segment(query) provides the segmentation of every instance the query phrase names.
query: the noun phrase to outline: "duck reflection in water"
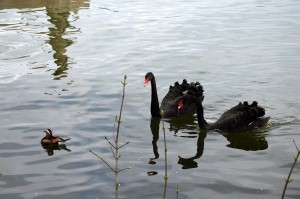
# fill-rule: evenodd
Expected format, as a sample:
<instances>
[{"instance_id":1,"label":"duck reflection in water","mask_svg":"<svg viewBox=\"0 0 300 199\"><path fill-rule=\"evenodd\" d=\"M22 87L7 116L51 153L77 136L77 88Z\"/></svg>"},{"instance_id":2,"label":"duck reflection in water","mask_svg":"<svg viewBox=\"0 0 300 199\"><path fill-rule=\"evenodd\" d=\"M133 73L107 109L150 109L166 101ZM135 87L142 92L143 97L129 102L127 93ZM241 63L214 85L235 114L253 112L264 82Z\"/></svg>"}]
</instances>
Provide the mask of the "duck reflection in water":
<instances>
[{"instance_id":1,"label":"duck reflection in water","mask_svg":"<svg viewBox=\"0 0 300 199\"><path fill-rule=\"evenodd\" d=\"M237 133L225 133L221 131L215 130L220 134L224 136L230 143L225 146L231 148L248 151L253 151L264 150L268 148L268 143L265 137L265 128L257 129L252 131ZM182 132L180 133L180 137L184 137L188 139L193 139L197 137L193 132L198 129L197 118L194 114L190 114L179 117L165 120L170 126L169 130L174 132L174 135L178 136L178 132ZM178 156L178 164L182 165L182 169L188 169L197 168L198 164L195 160L200 158L203 154L204 150L204 144L208 131L201 131L198 134L197 143L196 154L191 157L184 157ZM155 160L159 158L159 154L158 149L157 142L159 138L160 123L161 119L152 117L151 120L150 126L152 134L152 141L154 157L149 159L149 164L156 164ZM188 141L187 144L191 144Z\"/></svg>"},{"instance_id":2,"label":"duck reflection in water","mask_svg":"<svg viewBox=\"0 0 300 199\"><path fill-rule=\"evenodd\" d=\"M49 156L50 156L54 155L54 151L56 150L61 151L59 150L64 150L69 152L72 151L68 148L67 147L65 144L62 144L51 146L43 144L41 144L43 148L44 148L48 155Z\"/></svg>"},{"instance_id":3,"label":"duck reflection in water","mask_svg":"<svg viewBox=\"0 0 300 199\"><path fill-rule=\"evenodd\" d=\"M69 152L72 150L68 149L64 143L69 140L70 140L70 138L66 139L64 139L58 136L54 136L52 135L52 131L51 129L47 129L43 131L46 135L41 140L41 145L45 150L47 152L48 156L50 156L54 155L54 150L65 150Z\"/></svg>"}]
</instances>

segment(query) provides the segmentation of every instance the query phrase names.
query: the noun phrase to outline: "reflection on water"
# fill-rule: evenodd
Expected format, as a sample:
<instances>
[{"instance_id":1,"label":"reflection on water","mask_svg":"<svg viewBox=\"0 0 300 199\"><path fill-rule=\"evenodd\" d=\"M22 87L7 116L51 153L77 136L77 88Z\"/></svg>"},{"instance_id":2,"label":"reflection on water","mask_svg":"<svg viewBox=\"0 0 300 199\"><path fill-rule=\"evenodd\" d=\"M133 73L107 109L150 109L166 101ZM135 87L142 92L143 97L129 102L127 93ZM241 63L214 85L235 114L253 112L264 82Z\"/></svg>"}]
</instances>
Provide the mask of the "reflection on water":
<instances>
[{"instance_id":1,"label":"reflection on water","mask_svg":"<svg viewBox=\"0 0 300 199\"><path fill-rule=\"evenodd\" d=\"M230 148L238 149L248 151L255 151L264 150L268 148L268 142L266 141L264 132L261 132L262 129L258 129L249 132L235 133L226 133L220 132L220 134L227 138L230 143L226 146ZM185 134L193 134L189 131L196 129L198 125L195 117L192 113L179 117L166 120L170 125L170 131L174 131L176 135L180 131ZM195 160L200 158L203 154L204 150L204 142L208 132L202 131L198 134L196 154L191 157L186 158L179 156L178 164L182 165L182 169L186 169L197 168L198 164ZM150 158L149 164L156 164L155 159L159 159L159 154L158 149L157 142L159 138L160 123L161 119L152 117L150 123L150 127L152 134L152 144L153 148L154 158ZM193 135L184 136L179 137L192 138L197 137Z\"/></svg>"},{"instance_id":2,"label":"reflection on water","mask_svg":"<svg viewBox=\"0 0 300 199\"><path fill-rule=\"evenodd\" d=\"M159 134L160 120L162 119L153 117L151 118L150 127L151 131L153 138L152 136L152 140L153 152L155 157L154 158L150 158L149 164L155 164L154 160L159 158L159 156L157 142L159 138Z\"/></svg>"},{"instance_id":3,"label":"reflection on water","mask_svg":"<svg viewBox=\"0 0 300 199\"><path fill-rule=\"evenodd\" d=\"M196 154L193 156L188 158L184 158L180 156L177 157L179 158L178 163L182 165L182 169L183 169L197 168L199 163L195 162L195 159L199 159L203 154L204 148L204 141L207 135L207 132L205 131L199 133L197 141L197 147Z\"/></svg>"},{"instance_id":4,"label":"reflection on water","mask_svg":"<svg viewBox=\"0 0 300 199\"><path fill-rule=\"evenodd\" d=\"M191 131L195 130L195 129L197 125L197 118L195 114L193 113L188 113L183 116L185 117L180 117L170 118L166 120L170 125L170 131L174 131L175 135L180 131L185 135L180 136L182 137L187 137L194 138L198 136L192 134Z\"/></svg>"},{"instance_id":5,"label":"reflection on water","mask_svg":"<svg viewBox=\"0 0 300 199\"><path fill-rule=\"evenodd\" d=\"M49 36L49 40L46 41L46 43L50 44L54 51L53 58L55 59L54 62L56 64L57 68L52 75L55 75L54 79L57 80L67 76L67 70L69 69L70 59L67 53L67 48L74 43L74 37L70 39L70 34L76 33L80 31L80 28L77 28L71 25L70 20L74 21L78 20L78 16L71 18L71 12L77 13L80 9L89 7L89 1L80 0L64 1L63 0L53 1L30 0L28 1L13 0L11 1L0 1L0 9L12 9L17 8L21 9L28 8L26 9L41 8L45 7L47 16L51 17L47 20L55 26L53 27L49 26L47 35ZM42 68L41 66L34 68ZM26 10L21 12L27 12Z\"/></svg>"},{"instance_id":6,"label":"reflection on water","mask_svg":"<svg viewBox=\"0 0 300 199\"><path fill-rule=\"evenodd\" d=\"M253 151L264 150L268 148L268 143L265 137L265 136L264 132L259 132L257 129L256 131L250 132L241 133L231 134L223 134L223 136L227 138L227 139L230 143L227 146L227 147L232 148L239 149L247 151Z\"/></svg>"},{"instance_id":7,"label":"reflection on water","mask_svg":"<svg viewBox=\"0 0 300 199\"><path fill-rule=\"evenodd\" d=\"M170 176L167 198L175 198L176 183L180 188L180 198L199 198L199 190L202 198L276 198L283 185L282 179L288 172L288 165L295 149L291 139L299 139L299 77L299 4L294 1L217 1L179 1L141 1L121 3L116 1L93 1L91 5L86 1L36 0L1 0L0 5L0 109L1 156L0 198L75 198L111 198L114 193L114 177L104 165L95 160L87 150L94 149L110 160L114 159L103 136L112 135L113 116L119 109L120 79L125 73L131 78L128 87L122 139L131 142L121 159L123 165L134 165L129 172L122 173L120 190L121 198L161 198L164 166L161 123L149 121L149 104L141 82L145 73L151 71L158 74L160 96L168 90L169 83L184 78L201 80L206 91L207 115L214 120L231 104L248 98L262 101L275 124L285 124L262 131L245 134L222 134L214 131L206 133L200 132L194 115L166 120L168 144L168 171ZM49 126L75 139L63 148L44 150L40 144L40 129ZM289 193L296 198L299 194L298 184L292 184Z\"/></svg>"},{"instance_id":8,"label":"reflection on water","mask_svg":"<svg viewBox=\"0 0 300 199\"><path fill-rule=\"evenodd\" d=\"M8 1L0 1L0 9L16 9L33 8L50 7L58 9L66 9L66 8L70 11L77 13L79 9L84 8L88 8L91 1L87 0L74 0L70 1L58 0L52 1L54 0L25 0L27 1L19 0L10 0Z\"/></svg>"},{"instance_id":9,"label":"reflection on water","mask_svg":"<svg viewBox=\"0 0 300 199\"><path fill-rule=\"evenodd\" d=\"M63 10L52 8L47 7L47 15L50 17L49 22L51 22L56 27L50 28L49 29L49 39L48 43L52 46L52 48L55 52L53 56L55 60L55 62L58 67L53 74L55 77L55 79L59 79L67 76L68 64L68 56L66 55L67 47L74 43L75 42L70 39L64 38L67 29L70 28L70 24L68 20L70 13L68 10Z\"/></svg>"},{"instance_id":10,"label":"reflection on water","mask_svg":"<svg viewBox=\"0 0 300 199\"><path fill-rule=\"evenodd\" d=\"M170 131L174 131L175 135L180 130L187 131L187 133L191 133L187 130L192 130L196 128L195 117L191 114L186 114L185 117L174 118L170 118L166 120L163 120L168 123L169 123L170 127L169 129ZM156 164L155 159L158 159L160 155L159 154L158 149L157 142L159 139L160 126L161 118L152 117L150 121L150 127L152 135L152 142L154 157L150 159L149 164ZM190 136L180 136L182 137L186 137L193 138L197 136L191 135L193 136L188 135Z\"/></svg>"},{"instance_id":11,"label":"reflection on water","mask_svg":"<svg viewBox=\"0 0 300 199\"><path fill-rule=\"evenodd\" d=\"M25 0L27 1L19 0L10 0L8 1L0 1L0 9L15 9L34 8L45 7L45 1L43 0Z\"/></svg>"},{"instance_id":12,"label":"reflection on water","mask_svg":"<svg viewBox=\"0 0 300 199\"><path fill-rule=\"evenodd\" d=\"M57 68L53 74L55 76L54 80L58 80L63 77L67 77L67 71L69 68L69 58L67 54L67 48L75 42L71 39L66 38L68 31L73 33L81 31L73 26L71 26L69 18L70 18L70 12L74 10L77 13L78 9L86 4L82 1L62 1L58 3L58 2L51 4L47 3L46 8L46 13L50 18L48 21L52 23L55 27L50 27L48 32L49 38L48 43L53 47L51 48L55 51L53 56L56 64L58 68Z\"/></svg>"},{"instance_id":13,"label":"reflection on water","mask_svg":"<svg viewBox=\"0 0 300 199\"><path fill-rule=\"evenodd\" d=\"M52 146L41 144L41 145L45 150L47 152L48 156L50 156L54 155L54 151L57 150L57 151L64 150L69 152L72 151L68 148L67 147L65 144L52 145Z\"/></svg>"}]
</instances>

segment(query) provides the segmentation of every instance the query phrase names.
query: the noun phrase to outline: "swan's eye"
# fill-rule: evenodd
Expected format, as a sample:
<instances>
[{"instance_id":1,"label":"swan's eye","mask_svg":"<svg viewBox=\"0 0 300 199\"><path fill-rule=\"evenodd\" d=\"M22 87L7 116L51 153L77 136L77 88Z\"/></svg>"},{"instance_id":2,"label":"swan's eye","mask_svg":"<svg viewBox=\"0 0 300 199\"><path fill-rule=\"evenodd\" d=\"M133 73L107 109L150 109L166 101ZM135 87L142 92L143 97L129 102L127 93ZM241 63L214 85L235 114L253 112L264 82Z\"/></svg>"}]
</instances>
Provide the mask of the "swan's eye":
<instances>
[{"instance_id":1,"label":"swan's eye","mask_svg":"<svg viewBox=\"0 0 300 199\"><path fill-rule=\"evenodd\" d=\"M178 110L182 108L183 106L183 102L182 101L184 100L180 100L178 104Z\"/></svg>"},{"instance_id":2,"label":"swan's eye","mask_svg":"<svg viewBox=\"0 0 300 199\"><path fill-rule=\"evenodd\" d=\"M148 84L149 80L149 78L146 78L144 82L144 86L146 86Z\"/></svg>"}]
</instances>

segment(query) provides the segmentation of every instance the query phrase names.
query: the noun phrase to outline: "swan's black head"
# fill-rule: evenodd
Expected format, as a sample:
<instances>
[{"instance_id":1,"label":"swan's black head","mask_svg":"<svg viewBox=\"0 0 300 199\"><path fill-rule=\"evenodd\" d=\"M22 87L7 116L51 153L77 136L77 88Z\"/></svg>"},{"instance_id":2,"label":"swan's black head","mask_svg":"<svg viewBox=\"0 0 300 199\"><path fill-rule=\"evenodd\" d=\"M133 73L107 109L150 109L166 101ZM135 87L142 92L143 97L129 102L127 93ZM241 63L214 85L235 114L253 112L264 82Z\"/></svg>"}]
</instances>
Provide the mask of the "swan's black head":
<instances>
[{"instance_id":1,"label":"swan's black head","mask_svg":"<svg viewBox=\"0 0 300 199\"><path fill-rule=\"evenodd\" d=\"M144 86L146 86L150 80L151 81L154 77L154 76L152 72L148 72L145 76Z\"/></svg>"}]
</instances>

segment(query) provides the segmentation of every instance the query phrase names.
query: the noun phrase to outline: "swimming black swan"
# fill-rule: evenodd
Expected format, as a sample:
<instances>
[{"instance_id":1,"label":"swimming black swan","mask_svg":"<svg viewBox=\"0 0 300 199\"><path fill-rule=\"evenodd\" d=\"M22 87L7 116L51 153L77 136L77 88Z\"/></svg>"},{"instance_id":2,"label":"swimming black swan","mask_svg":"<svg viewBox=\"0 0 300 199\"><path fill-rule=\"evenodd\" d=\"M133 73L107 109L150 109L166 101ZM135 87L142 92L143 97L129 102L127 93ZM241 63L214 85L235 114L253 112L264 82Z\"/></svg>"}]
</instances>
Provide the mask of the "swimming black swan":
<instances>
[{"instance_id":1,"label":"swimming black swan","mask_svg":"<svg viewBox=\"0 0 300 199\"><path fill-rule=\"evenodd\" d=\"M186 95L183 99L179 101L178 108L179 110L184 106L187 101L191 101L195 103L197 107L197 111L198 123L200 129L205 130L217 129L226 132L239 132L248 131L264 126L269 121L270 117L261 117L265 115L265 108L260 107L255 100L250 106L245 100L244 104L240 103L232 108L223 113L217 121L213 123L207 123L205 119L204 119L202 102L199 102L195 97L190 95Z\"/></svg>"},{"instance_id":2,"label":"swimming black swan","mask_svg":"<svg viewBox=\"0 0 300 199\"><path fill-rule=\"evenodd\" d=\"M196 107L195 102L191 103L187 99L186 105L182 109L178 110L178 103L182 98L184 96L188 94L194 96L196 101L202 101L203 99L203 89L202 85L198 82L194 83L193 82L189 83L184 79L181 85L177 82L175 82L174 86L170 86L169 91L163 99L160 107L159 108L159 103L156 86L156 82L154 74L152 72L149 72L145 75L145 79L144 86L146 86L150 80L151 84L151 113L152 117L161 117L160 111L164 111L164 116L162 116L166 118L169 117L175 117L182 114L189 112L195 111Z\"/></svg>"}]
</instances>

